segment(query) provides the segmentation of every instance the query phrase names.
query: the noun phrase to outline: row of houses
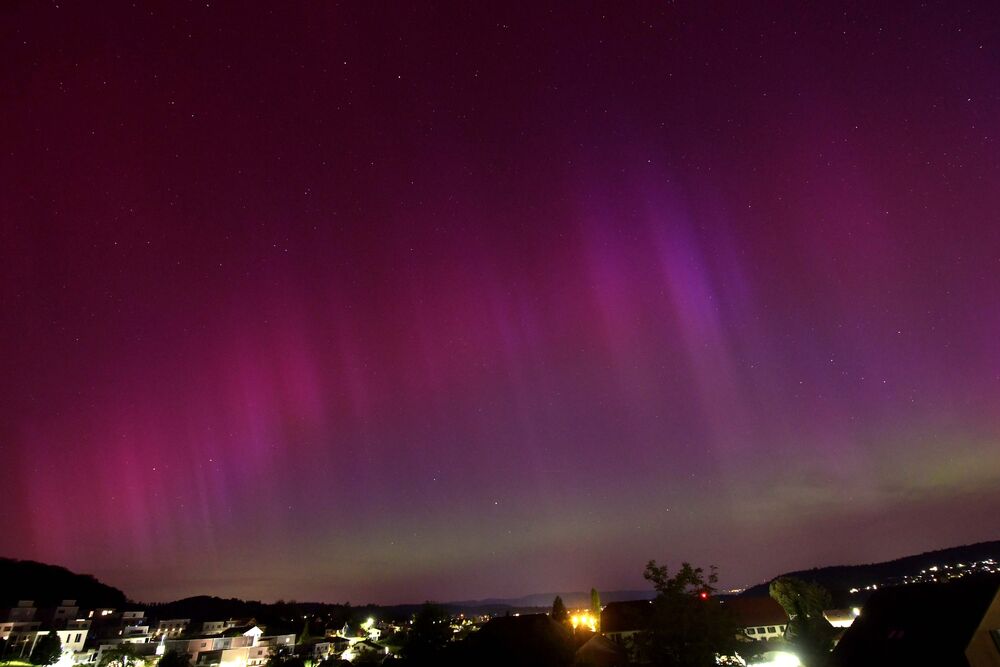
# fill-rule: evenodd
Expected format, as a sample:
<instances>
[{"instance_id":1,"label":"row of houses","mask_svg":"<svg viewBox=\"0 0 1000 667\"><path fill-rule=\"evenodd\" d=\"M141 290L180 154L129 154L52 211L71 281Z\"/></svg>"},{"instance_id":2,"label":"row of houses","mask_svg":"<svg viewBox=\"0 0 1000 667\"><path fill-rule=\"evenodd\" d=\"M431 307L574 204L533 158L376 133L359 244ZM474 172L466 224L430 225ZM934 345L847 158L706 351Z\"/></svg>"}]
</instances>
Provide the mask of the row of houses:
<instances>
[{"instance_id":1,"label":"row of houses","mask_svg":"<svg viewBox=\"0 0 1000 667\"><path fill-rule=\"evenodd\" d=\"M835 667L882 667L886 665L934 665L938 667L1000 667L1000 581L996 576L955 578L946 581L900 585L879 589L859 608L825 610L824 617L837 632L829 663ZM614 647L627 648L632 638L647 626L651 603L647 601L609 603L601 613L601 637L594 637L591 647L584 645L582 651L591 650L586 663L610 667L627 662L627 651L614 654ZM739 627L739 638L746 642L760 642L768 648L789 649L783 641L789 621L788 613L770 597L736 597L722 602L732 613ZM781 650L789 664L798 664L792 653Z\"/></svg>"},{"instance_id":2,"label":"row of houses","mask_svg":"<svg viewBox=\"0 0 1000 667\"><path fill-rule=\"evenodd\" d=\"M357 633L349 633L346 627L327 636L314 638L297 646L295 634L269 634L253 619L235 619L204 621L196 627L190 619L149 619L142 610L118 610L107 608L81 610L74 600L64 600L55 608L37 608L33 601L25 600L6 610L0 623L0 638L4 641L0 658L28 660L42 637L54 632L60 639L63 651L56 667L99 665L106 652L127 644L132 654L145 664L153 665L168 651L186 655L194 667L262 667L276 650L284 648L316 663L332 656L350 659L365 653L387 654L387 650L377 642L380 630L373 621L359 627Z\"/></svg>"},{"instance_id":3,"label":"row of houses","mask_svg":"<svg viewBox=\"0 0 1000 667\"><path fill-rule=\"evenodd\" d=\"M63 600L58 606L37 609L33 601L19 601L15 607L4 610L3 619L0 623L0 637L3 641L2 653L4 658L28 658L34 650L39 638L52 632L59 636L63 649L64 655L76 656L82 654L91 635L91 620L80 616L80 609L74 600Z\"/></svg>"},{"instance_id":4,"label":"row of houses","mask_svg":"<svg viewBox=\"0 0 1000 667\"><path fill-rule=\"evenodd\" d=\"M739 638L745 641L761 641L782 638L787 628L789 618L783 607L770 597L736 597L721 602L732 614L738 628ZM600 626L602 633L611 640L623 644L647 626L652 602L648 600L609 603L602 609Z\"/></svg>"}]
</instances>

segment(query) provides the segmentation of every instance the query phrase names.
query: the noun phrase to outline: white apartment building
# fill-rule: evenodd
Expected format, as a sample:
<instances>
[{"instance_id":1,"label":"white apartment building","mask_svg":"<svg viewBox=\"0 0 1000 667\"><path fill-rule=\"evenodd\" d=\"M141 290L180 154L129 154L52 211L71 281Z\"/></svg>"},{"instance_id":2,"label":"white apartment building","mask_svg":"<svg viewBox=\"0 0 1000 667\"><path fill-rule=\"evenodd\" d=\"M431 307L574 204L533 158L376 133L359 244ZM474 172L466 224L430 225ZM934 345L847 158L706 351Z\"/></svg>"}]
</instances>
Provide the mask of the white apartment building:
<instances>
[{"instance_id":1,"label":"white apartment building","mask_svg":"<svg viewBox=\"0 0 1000 667\"><path fill-rule=\"evenodd\" d=\"M157 636L165 635L168 637L178 637L184 633L191 621L190 619L170 619L159 621L154 634Z\"/></svg>"}]
</instances>

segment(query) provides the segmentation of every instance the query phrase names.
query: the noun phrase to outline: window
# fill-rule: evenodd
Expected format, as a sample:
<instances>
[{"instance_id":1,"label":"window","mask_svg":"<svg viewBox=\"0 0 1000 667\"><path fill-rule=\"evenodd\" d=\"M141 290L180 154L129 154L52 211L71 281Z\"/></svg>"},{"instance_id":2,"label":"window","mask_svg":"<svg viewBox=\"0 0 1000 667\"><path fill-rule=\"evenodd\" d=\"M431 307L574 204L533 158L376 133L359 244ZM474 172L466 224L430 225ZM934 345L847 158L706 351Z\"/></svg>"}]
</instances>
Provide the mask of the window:
<instances>
[{"instance_id":1,"label":"window","mask_svg":"<svg viewBox=\"0 0 1000 667\"><path fill-rule=\"evenodd\" d=\"M77 633L75 639L75 643L79 643L81 641L82 633Z\"/></svg>"},{"instance_id":2,"label":"window","mask_svg":"<svg viewBox=\"0 0 1000 667\"><path fill-rule=\"evenodd\" d=\"M769 626L766 630L770 633L775 633L776 631L775 627L773 626Z\"/></svg>"},{"instance_id":3,"label":"window","mask_svg":"<svg viewBox=\"0 0 1000 667\"><path fill-rule=\"evenodd\" d=\"M754 628L747 628L746 631L747 634L750 635L756 634L756 632Z\"/></svg>"}]
</instances>

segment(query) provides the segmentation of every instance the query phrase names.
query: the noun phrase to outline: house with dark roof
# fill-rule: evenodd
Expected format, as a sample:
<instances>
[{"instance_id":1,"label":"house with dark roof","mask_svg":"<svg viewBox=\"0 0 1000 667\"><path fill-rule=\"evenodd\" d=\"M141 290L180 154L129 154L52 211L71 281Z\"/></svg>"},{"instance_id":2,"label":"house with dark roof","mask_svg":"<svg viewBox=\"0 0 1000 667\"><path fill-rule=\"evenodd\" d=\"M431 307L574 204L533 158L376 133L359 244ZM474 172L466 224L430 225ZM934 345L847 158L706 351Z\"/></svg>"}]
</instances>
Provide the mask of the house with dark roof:
<instances>
[{"instance_id":1,"label":"house with dark roof","mask_svg":"<svg viewBox=\"0 0 1000 667\"><path fill-rule=\"evenodd\" d=\"M727 599L722 602L724 608L730 612L739 630L740 639L760 641L779 638L783 636L789 620L788 616L783 607L771 597L752 596L754 597L736 597Z\"/></svg>"},{"instance_id":2,"label":"house with dark roof","mask_svg":"<svg viewBox=\"0 0 1000 667\"><path fill-rule=\"evenodd\" d=\"M331 635L327 634L326 640L330 643L332 654L340 654L350 646L352 642L350 638L339 635Z\"/></svg>"},{"instance_id":3,"label":"house with dark roof","mask_svg":"<svg viewBox=\"0 0 1000 667\"><path fill-rule=\"evenodd\" d=\"M620 644L601 634L595 634L576 650L573 664L577 667L623 667L628 664L628 651Z\"/></svg>"},{"instance_id":4,"label":"house with dark roof","mask_svg":"<svg viewBox=\"0 0 1000 667\"><path fill-rule=\"evenodd\" d=\"M573 635L566 626L553 620L546 614L524 614L517 616L494 617L460 644L460 663L485 667L517 665L521 667L558 667L572 664L574 656Z\"/></svg>"},{"instance_id":5,"label":"house with dark roof","mask_svg":"<svg viewBox=\"0 0 1000 667\"><path fill-rule=\"evenodd\" d=\"M616 642L622 643L638 633L648 629L651 620L653 609L652 600L638 600L608 603L601 612L600 626L602 634Z\"/></svg>"},{"instance_id":6,"label":"house with dark roof","mask_svg":"<svg viewBox=\"0 0 1000 667\"><path fill-rule=\"evenodd\" d=\"M602 609L600 623L601 634L624 650L629 660L634 661L639 659L636 641L637 635L648 630L651 624L654 608L652 600L635 600L609 603Z\"/></svg>"},{"instance_id":7,"label":"house with dark roof","mask_svg":"<svg viewBox=\"0 0 1000 667\"><path fill-rule=\"evenodd\" d=\"M363 639L353 643L344 652L341 656L343 659L351 661L361 658L369 658L384 657L389 654L388 648L368 639Z\"/></svg>"},{"instance_id":8,"label":"house with dark roof","mask_svg":"<svg viewBox=\"0 0 1000 667\"><path fill-rule=\"evenodd\" d=\"M156 637L165 635L169 638L175 638L183 636L191 622L191 619L172 619L160 620L154 633Z\"/></svg>"},{"instance_id":9,"label":"house with dark roof","mask_svg":"<svg viewBox=\"0 0 1000 667\"><path fill-rule=\"evenodd\" d=\"M296 644L293 650L296 655L315 664L321 662L334 653L333 648L334 644L330 639L323 637L311 637L305 641Z\"/></svg>"},{"instance_id":10,"label":"house with dark roof","mask_svg":"<svg viewBox=\"0 0 1000 667\"><path fill-rule=\"evenodd\" d=\"M933 665L937 667L995 667L1000 664L1000 578L966 578L946 583L911 584L880 589L871 596L856 619L833 651L831 664L837 667L872 667L886 665Z\"/></svg>"},{"instance_id":11,"label":"house with dark roof","mask_svg":"<svg viewBox=\"0 0 1000 667\"><path fill-rule=\"evenodd\" d=\"M240 627L250 627L256 624L254 619L246 620L233 619L231 618L227 620L217 621L203 621L201 632L202 636L220 635L230 629Z\"/></svg>"}]
</instances>

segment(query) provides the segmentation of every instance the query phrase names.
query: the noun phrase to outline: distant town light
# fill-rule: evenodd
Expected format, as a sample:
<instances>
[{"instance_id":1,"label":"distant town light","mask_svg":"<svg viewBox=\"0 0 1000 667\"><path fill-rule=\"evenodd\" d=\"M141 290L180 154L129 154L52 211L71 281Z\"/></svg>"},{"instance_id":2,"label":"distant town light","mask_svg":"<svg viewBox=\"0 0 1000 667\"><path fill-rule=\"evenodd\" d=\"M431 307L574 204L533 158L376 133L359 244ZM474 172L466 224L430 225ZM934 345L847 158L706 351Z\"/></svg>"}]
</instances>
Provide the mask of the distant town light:
<instances>
[{"instance_id":1,"label":"distant town light","mask_svg":"<svg viewBox=\"0 0 1000 667\"><path fill-rule=\"evenodd\" d=\"M593 632L597 632L597 619L592 613L578 613L570 617L571 624L574 629L581 627L586 628Z\"/></svg>"}]
</instances>

